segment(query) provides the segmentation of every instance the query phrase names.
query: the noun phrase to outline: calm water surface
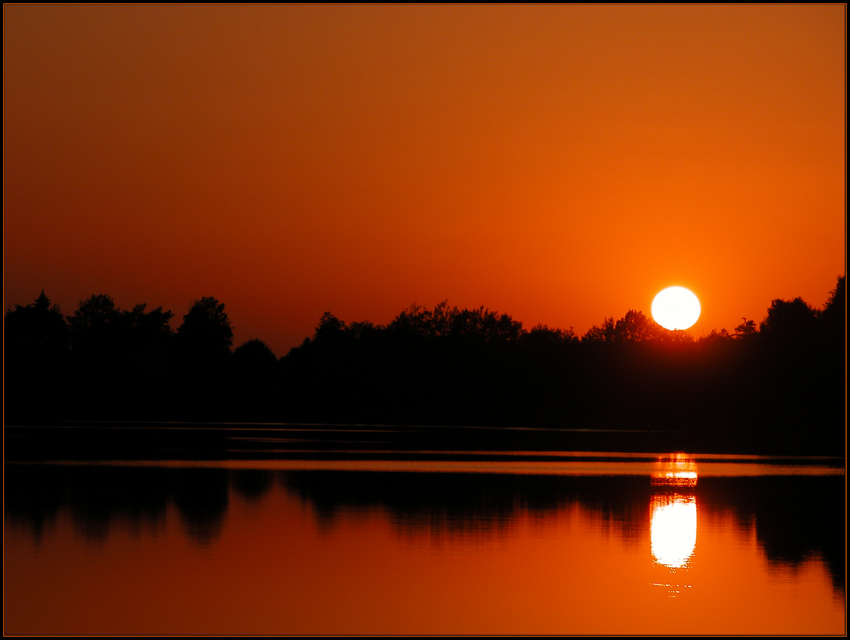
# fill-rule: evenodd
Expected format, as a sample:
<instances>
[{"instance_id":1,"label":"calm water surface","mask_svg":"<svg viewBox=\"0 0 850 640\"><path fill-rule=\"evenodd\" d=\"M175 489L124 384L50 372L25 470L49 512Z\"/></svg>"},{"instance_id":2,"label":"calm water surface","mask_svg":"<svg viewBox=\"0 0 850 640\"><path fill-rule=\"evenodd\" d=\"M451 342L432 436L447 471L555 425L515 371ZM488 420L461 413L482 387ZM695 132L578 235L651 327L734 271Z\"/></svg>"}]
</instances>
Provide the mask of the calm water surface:
<instances>
[{"instance_id":1,"label":"calm water surface","mask_svg":"<svg viewBox=\"0 0 850 640\"><path fill-rule=\"evenodd\" d=\"M845 502L843 461L706 455L670 457L657 454L533 451L504 453L439 451L407 461L382 449L383 459L371 460L363 448L357 459L69 460L7 462L4 534L4 628L11 634L845 634Z\"/></svg>"}]
</instances>

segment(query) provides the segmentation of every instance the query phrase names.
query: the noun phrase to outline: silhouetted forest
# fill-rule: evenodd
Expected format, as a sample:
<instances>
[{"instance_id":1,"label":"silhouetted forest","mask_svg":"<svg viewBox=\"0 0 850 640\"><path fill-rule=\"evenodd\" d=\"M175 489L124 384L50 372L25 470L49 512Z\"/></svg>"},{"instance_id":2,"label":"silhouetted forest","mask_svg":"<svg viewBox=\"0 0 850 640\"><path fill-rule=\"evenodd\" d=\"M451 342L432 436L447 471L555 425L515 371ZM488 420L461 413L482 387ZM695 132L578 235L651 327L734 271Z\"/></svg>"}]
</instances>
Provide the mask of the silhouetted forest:
<instances>
[{"instance_id":1,"label":"silhouetted forest","mask_svg":"<svg viewBox=\"0 0 850 640\"><path fill-rule=\"evenodd\" d=\"M767 442L802 451L843 453L845 426L845 278L841 275L822 308L814 308L801 299L773 301L761 323L744 318L732 333L717 330L698 340L686 332L665 330L640 311L630 310L620 319L607 318L580 337L572 331L539 325L527 330L509 315L484 308L460 309L443 302L431 309L413 304L384 326L362 321L347 324L328 312L320 318L313 335L279 359L263 341L253 338L233 349L233 331L223 303L210 296L194 301L176 331L169 326L174 313L140 303L131 310L120 310L109 295L92 295L67 317L42 292L33 303L8 309L5 314L5 416L7 424L49 423L62 420L183 420L516 426L709 432L732 448L759 449Z\"/></svg>"}]
</instances>

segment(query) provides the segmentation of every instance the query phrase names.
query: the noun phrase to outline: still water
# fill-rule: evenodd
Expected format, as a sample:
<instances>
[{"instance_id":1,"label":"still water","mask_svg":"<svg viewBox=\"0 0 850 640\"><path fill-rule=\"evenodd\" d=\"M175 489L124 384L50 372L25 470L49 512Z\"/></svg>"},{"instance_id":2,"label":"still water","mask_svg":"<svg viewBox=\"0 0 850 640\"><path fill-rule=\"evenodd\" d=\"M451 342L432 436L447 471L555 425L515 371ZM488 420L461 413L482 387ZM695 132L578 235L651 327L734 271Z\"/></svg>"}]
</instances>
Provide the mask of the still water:
<instances>
[{"instance_id":1,"label":"still water","mask_svg":"<svg viewBox=\"0 0 850 640\"><path fill-rule=\"evenodd\" d=\"M845 510L843 461L733 456L616 453L514 452L500 456L420 452L419 459L370 459L362 450L358 459L287 459L24 461L7 462L4 531L4 633L8 634L845 634Z\"/></svg>"}]
</instances>

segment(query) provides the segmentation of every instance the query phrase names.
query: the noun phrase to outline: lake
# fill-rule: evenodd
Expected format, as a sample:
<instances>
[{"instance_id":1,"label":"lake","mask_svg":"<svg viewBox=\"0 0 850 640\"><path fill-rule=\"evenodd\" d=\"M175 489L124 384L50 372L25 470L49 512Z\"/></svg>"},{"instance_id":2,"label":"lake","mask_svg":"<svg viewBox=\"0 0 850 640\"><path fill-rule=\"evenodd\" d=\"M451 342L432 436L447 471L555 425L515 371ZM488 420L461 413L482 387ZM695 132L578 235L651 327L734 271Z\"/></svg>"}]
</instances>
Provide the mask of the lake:
<instances>
[{"instance_id":1,"label":"lake","mask_svg":"<svg viewBox=\"0 0 850 640\"><path fill-rule=\"evenodd\" d=\"M623 438L627 450L575 449L574 444L599 444L612 434L587 441L585 435L427 428L278 425L156 426L79 425L60 428L7 428L4 531L4 631L10 635L359 634L845 634L845 472L843 459L640 449ZM640 443L659 444L650 433Z\"/></svg>"}]
</instances>

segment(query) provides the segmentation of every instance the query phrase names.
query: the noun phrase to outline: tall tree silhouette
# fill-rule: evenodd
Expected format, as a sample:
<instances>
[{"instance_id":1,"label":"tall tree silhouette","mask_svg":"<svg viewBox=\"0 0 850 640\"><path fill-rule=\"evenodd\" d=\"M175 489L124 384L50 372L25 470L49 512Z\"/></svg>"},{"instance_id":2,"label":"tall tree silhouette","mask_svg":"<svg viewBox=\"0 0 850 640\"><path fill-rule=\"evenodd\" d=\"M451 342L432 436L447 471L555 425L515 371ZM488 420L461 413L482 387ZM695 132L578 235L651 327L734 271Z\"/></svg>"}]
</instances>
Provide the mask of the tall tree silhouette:
<instances>
[{"instance_id":1,"label":"tall tree silhouette","mask_svg":"<svg viewBox=\"0 0 850 640\"><path fill-rule=\"evenodd\" d=\"M26 306L16 305L6 311L4 321L6 360L20 355L29 359L55 358L67 348L69 337L68 325L58 306L51 304L43 290L34 302Z\"/></svg>"},{"instance_id":2,"label":"tall tree silhouette","mask_svg":"<svg viewBox=\"0 0 850 640\"><path fill-rule=\"evenodd\" d=\"M345 323L329 312L325 312L322 316L315 330L314 337L314 341L320 344L334 344L340 341L343 337L345 329Z\"/></svg>"},{"instance_id":3,"label":"tall tree silhouette","mask_svg":"<svg viewBox=\"0 0 850 640\"><path fill-rule=\"evenodd\" d=\"M74 314L68 318L71 332L73 349L80 355L87 357L101 358L114 353L120 339L119 334L123 323L122 315L111 296L104 294L95 294L80 302Z\"/></svg>"},{"instance_id":4,"label":"tall tree silhouette","mask_svg":"<svg viewBox=\"0 0 850 640\"><path fill-rule=\"evenodd\" d=\"M183 317L183 322L177 331L177 338L182 347L192 358L206 360L210 359L217 360L228 356L233 342L233 330L225 309L225 305L213 297L204 297L193 302L188 312Z\"/></svg>"},{"instance_id":5,"label":"tall tree silhouette","mask_svg":"<svg viewBox=\"0 0 850 640\"><path fill-rule=\"evenodd\" d=\"M820 314L820 321L826 333L831 337L840 338L846 335L846 305L845 282L845 276L840 276L837 281L836 286L830 293L827 301L823 309Z\"/></svg>"},{"instance_id":6,"label":"tall tree silhouette","mask_svg":"<svg viewBox=\"0 0 850 640\"><path fill-rule=\"evenodd\" d=\"M4 316L4 416L7 424L33 422L55 419L65 405L63 382L66 371L69 337L69 328L58 306L51 304L43 290L33 303L25 306L17 305L7 310Z\"/></svg>"}]
</instances>

